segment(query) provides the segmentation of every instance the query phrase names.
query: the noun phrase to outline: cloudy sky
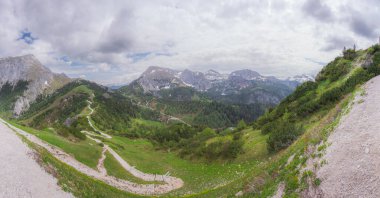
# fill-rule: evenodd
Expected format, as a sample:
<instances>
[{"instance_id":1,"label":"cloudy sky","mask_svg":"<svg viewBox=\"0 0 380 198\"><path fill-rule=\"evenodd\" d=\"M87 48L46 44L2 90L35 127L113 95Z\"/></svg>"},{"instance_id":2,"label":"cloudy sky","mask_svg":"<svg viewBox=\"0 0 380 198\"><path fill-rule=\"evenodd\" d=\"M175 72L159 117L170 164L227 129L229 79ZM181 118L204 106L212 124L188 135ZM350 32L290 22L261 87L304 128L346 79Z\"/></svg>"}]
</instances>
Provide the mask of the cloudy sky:
<instances>
[{"instance_id":1,"label":"cloudy sky","mask_svg":"<svg viewBox=\"0 0 380 198\"><path fill-rule=\"evenodd\" d=\"M0 0L0 57L33 54L45 65L55 72L63 72L72 77L81 77L104 84L123 84L135 79L149 66L155 65L178 69L190 69L200 71L213 69L224 72L245 68L255 70L263 74L284 77L299 74L315 74L325 64L341 53L342 46L351 46L355 44L360 48L365 48L377 42L380 31L380 2L376 0L266 0L196 0L192 1L176 0L68 0L61 1L42 0Z\"/></svg>"}]
</instances>

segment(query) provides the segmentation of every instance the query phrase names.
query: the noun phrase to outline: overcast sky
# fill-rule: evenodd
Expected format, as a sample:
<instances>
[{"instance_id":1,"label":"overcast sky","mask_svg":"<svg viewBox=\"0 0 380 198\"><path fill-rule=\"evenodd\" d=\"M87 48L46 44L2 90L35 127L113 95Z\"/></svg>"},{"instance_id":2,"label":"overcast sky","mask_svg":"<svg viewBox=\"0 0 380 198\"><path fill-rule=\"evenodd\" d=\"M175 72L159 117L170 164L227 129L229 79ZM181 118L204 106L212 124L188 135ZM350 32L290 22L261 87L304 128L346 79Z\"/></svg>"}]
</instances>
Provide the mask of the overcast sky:
<instances>
[{"instance_id":1,"label":"overcast sky","mask_svg":"<svg viewBox=\"0 0 380 198\"><path fill-rule=\"evenodd\" d=\"M135 79L148 67L153 65L179 69L189 69L199 71L214 69L224 73L239 69L251 69L266 75L273 75L281 77L303 74L315 74L325 64L341 53L343 46L351 46L355 43L360 48L365 48L377 42L380 32L380 1L376 0L259 0L201 0L197 1L173 0L59 0L0 0L0 57L33 54L45 65L55 72L63 72L72 77L81 77L104 84L123 84Z\"/></svg>"}]
</instances>

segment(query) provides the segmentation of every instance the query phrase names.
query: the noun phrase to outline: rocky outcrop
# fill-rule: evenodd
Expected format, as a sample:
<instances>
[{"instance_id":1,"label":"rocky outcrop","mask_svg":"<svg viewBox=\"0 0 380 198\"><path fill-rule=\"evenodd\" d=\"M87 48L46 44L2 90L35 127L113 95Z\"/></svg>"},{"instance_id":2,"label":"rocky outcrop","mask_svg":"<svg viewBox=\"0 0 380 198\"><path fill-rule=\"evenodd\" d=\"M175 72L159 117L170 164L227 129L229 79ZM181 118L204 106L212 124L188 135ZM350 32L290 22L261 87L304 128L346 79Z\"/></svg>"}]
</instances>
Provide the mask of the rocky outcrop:
<instances>
[{"instance_id":1,"label":"rocky outcrop","mask_svg":"<svg viewBox=\"0 0 380 198\"><path fill-rule=\"evenodd\" d=\"M24 111L29 108L30 104L41 94L46 93L50 93L59 88L71 80L63 74L56 74L52 72L47 68L42 65L33 55L24 55L26 56L0 58L0 90L4 84L9 84L12 86L16 86L18 82L23 81L28 82L28 86L23 95L18 98L14 105L14 115L17 116L21 114Z\"/></svg>"},{"instance_id":2,"label":"rocky outcrop","mask_svg":"<svg viewBox=\"0 0 380 198\"><path fill-rule=\"evenodd\" d=\"M360 66L364 68L369 68L373 63L373 55L369 54L367 54L363 61L359 63Z\"/></svg>"}]
</instances>

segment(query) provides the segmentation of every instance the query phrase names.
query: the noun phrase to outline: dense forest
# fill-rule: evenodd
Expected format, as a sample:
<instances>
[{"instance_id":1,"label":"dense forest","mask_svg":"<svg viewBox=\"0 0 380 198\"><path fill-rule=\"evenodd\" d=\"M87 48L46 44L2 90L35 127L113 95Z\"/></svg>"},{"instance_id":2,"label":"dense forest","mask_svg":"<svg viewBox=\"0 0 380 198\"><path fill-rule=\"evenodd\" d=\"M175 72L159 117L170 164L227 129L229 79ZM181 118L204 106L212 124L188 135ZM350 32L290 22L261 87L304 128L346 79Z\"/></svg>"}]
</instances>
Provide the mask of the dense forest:
<instances>
[{"instance_id":1,"label":"dense forest","mask_svg":"<svg viewBox=\"0 0 380 198\"><path fill-rule=\"evenodd\" d=\"M219 102L212 99L204 93L201 93L191 88L185 87L181 87L159 91L156 95L149 93L143 93L142 88L137 85L133 85L135 86L123 87L118 91L137 103L156 110L162 113L180 118L193 125L200 126L206 126L217 129L234 126L241 120L243 120L248 123L253 121L265 112L265 110L268 106L257 104L247 104L237 103L235 104Z\"/></svg>"}]
</instances>

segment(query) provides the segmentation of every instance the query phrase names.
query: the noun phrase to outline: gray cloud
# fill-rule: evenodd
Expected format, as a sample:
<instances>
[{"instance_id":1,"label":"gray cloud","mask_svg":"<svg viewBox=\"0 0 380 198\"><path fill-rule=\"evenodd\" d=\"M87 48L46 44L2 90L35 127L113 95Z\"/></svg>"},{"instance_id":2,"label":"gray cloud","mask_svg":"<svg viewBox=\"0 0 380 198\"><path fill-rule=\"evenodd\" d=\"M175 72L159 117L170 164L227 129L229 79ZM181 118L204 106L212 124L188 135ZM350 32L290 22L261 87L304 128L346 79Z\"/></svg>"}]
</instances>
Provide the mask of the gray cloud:
<instances>
[{"instance_id":1,"label":"gray cloud","mask_svg":"<svg viewBox=\"0 0 380 198\"><path fill-rule=\"evenodd\" d=\"M333 14L330 8L320 0L306 0L302 8L304 14L312 17L320 21L325 22L330 22L334 19Z\"/></svg>"},{"instance_id":2,"label":"gray cloud","mask_svg":"<svg viewBox=\"0 0 380 198\"><path fill-rule=\"evenodd\" d=\"M365 19L358 17L357 18L355 15L350 24L352 31L361 36L367 37L368 38L372 38L376 37L376 33L374 27L374 26L369 25L367 21Z\"/></svg>"},{"instance_id":3,"label":"gray cloud","mask_svg":"<svg viewBox=\"0 0 380 198\"><path fill-rule=\"evenodd\" d=\"M131 35L131 30L135 28L132 24L130 20L133 16L132 14L132 10L128 9L123 9L119 13L112 22L108 29L101 35L101 40L98 48L97 48L100 52L109 53L116 53L127 52L131 47L133 43L133 39Z\"/></svg>"},{"instance_id":4,"label":"gray cloud","mask_svg":"<svg viewBox=\"0 0 380 198\"><path fill-rule=\"evenodd\" d=\"M345 47L347 47L349 48L355 44L354 40L353 39L349 37L339 36L330 36L325 40L326 44L326 45L321 48L321 50L326 51L341 50Z\"/></svg>"}]
</instances>

